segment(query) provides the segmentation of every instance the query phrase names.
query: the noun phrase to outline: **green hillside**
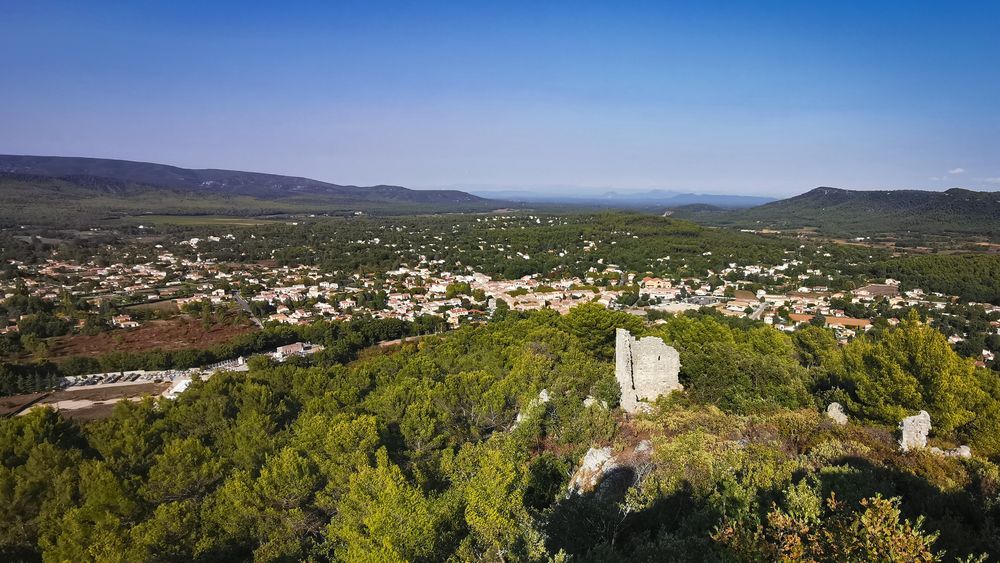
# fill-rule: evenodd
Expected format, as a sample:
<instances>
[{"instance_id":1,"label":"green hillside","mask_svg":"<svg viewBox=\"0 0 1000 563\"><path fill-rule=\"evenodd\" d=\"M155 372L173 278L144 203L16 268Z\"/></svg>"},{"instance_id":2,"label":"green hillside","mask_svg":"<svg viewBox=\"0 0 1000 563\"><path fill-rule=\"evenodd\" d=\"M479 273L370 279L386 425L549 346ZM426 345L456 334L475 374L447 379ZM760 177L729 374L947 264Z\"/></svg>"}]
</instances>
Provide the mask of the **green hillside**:
<instances>
[{"instance_id":1,"label":"green hillside","mask_svg":"<svg viewBox=\"0 0 1000 563\"><path fill-rule=\"evenodd\" d=\"M300 327L303 335L328 347L314 358L280 366L256 357L247 373L222 373L194 383L177 400L121 401L107 420L80 424L47 409L0 421L0 559L14 561L666 561L983 561L999 552L997 507L1000 408L997 375L954 355L943 335L913 319L838 348L834 336L814 327L790 336L763 325L743 329L711 316L684 315L651 328L635 317L588 304L562 316L548 311L499 314L492 322L388 349L360 351L362 336L341 325ZM649 413L626 417L617 408L620 392L612 371L615 327L662 338L680 351L685 392L659 399ZM932 444L947 448L967 442L976 454L968 460L920 451L900 453L892 432L900 416L927 409L934 421ZM851 420L841 427L820 413L833 398L843 403ZM591 452L606 452L615 462L595 474L581 462Z\"/></svg>"},{"instance_id":2,"label":"green hillside","mask_svg":"<svg viewBox=\"0 0 1000 563\"><path fill-rule=\"evenodd\" d=\"M933 234L938 235L957 234L986 236L992 239L1000 238L1000 192L979 192L956 188L941 192L913 190L857 191L820 187L801 195L748 209L732 211L687 207L674 210L674 215L710 224L747 228L797 229L802 228L814 228L825 234L841 236L865 236L883 234Z\"/></svg>"},{"instance_id":3,"label":"green hillside","mask_svg":"<svg viewBox=\"0 0 1000 563\"><path fill-rule=\"evenodd\" d=\"M28 225L75 227L91 226L105 220L146 214L169 215L205 215L254 216L295 213L328 214L347 214L359 211L386 215L445 212L469 212L490 210L505 205L499 202L477 198L466 201L455 201L414 198L381 194L299 193L273 197L156 186L112 179L28 176L13 174L0 174L0 229Z\"/></svg>"}]
</instances>

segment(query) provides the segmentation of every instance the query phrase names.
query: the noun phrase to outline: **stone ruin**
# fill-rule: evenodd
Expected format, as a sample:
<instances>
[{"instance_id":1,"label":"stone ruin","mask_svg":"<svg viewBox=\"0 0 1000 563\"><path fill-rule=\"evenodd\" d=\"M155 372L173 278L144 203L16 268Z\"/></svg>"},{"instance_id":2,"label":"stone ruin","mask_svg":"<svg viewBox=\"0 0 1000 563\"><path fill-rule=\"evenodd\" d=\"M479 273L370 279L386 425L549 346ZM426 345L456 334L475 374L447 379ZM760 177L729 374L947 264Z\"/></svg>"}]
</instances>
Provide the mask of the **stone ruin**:
<instances>
[{"instance_id":1,"label":"stone ruin","mask_svg":"<svg viewBox=\"0 0 1000 563\"><path fill-rule=\"evenodd\" d=\"M899 428L902 434L899 443L902 452L907 452L916 449L926 448L927 436L932 427L929 413L922 410L916 415L902 419ZM972 452L968 445L961 445L955 449L943 450L937 447L932 447L928 450L933 454L947 457L972 458Z\"/></svg>"},{"instance_id":2,"label":"stone ruin","mask_svg":"<svg viewBox=\"0 0 1000 563\"><path fill-rule=\"evenodd\" d=\"M905 452L926 447L927 436L932 427L929 413L922 410L916 415L905 418L900 422L899 427L901 434L899 442L901 451Z\"/></svg>"},{"instance_id":3,"label":"stone ruin","mask_svg":"<svg viewBox=\"0 0 1000 563\"><path fill-rule=\"evenodd\" d=\"M616 368L615 375L621 389L621 406L628 414L648 409L648 401L654 400L661 395L683 388L678 379L680 360L677 350L665 344L662 339L655 337L634 338L628 330L616 329Z\"/></svg>"},{"instance_id":4,"label":"stone ruin","mask_svg":"<svg viewBox=\"0 0 1000 563\"><path fill-rule=\"evenodd\" d=\"M828 407L826 411L826 416L836 424L841 425L846 425L848 421L848 418L841 404L837 402L833 402Z\"/></svg>"}]
</instances>

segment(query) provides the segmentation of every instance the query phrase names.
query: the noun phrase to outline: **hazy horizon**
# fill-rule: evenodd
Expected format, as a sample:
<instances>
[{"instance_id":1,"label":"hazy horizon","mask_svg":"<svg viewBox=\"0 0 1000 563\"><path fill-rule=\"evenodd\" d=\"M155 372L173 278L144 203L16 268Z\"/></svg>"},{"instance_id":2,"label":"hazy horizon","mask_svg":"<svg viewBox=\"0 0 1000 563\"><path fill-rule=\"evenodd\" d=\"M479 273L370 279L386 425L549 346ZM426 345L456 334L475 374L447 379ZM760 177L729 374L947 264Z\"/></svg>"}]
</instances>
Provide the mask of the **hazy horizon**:
<instances>
[{"instance_id":1,"label":"hazy horizon","mask_svg":"<svg viewBox=\"0 0 1000 563\"><path fill-rule=\"evenodd\" d=\"M355 2L302 2L279 8L228 2L135 3L42 1L4 5L5 86L0 91L0 153L96 157L154 162L190 168L219 168L301 176L339 184L392 184L415 188L546 190L565 195L593 190L640 192L651 190L786 197L823 185L849 189L1000 189L1000 36L994 31L1000 5L985 3L912 2L804 4L748 2L592 4L507 2L502 4Z\"/></svg>"},{"instance_id":2,"label":"hazy horizon","mask_svg":"<svg viewBox=\"0 0 1000 563\"><path fill-rule=\"evenodd\" d=\"M623 195L631 195L655 192L663 192L683 194L728 195L777 199L799 195L820 187L845 189L857 191L885 191L910 190L943 191L955 188L982 191L1000 191L1000 182L988 182L984 188L972 188L959 184L927 187L923 186L848 187L816 184L785 194L768 194L763 192L726 190L725 188L673 187L652 186L648 187L566 185L531 185L478 184L468 183L416 186L399 183L379 182L364 184L341 182L334 179L310 176L293 172L287 173L250 168L241 169L211 166L183 166L167 162L81 155L73 155L0 153L0 156L33 156L122 160L170 166L189 169L216 169L307 178L332 184L361 186L394 185L416 190L459 190L474 193L512 193L519 192L558 196L565 198L579 197L588 198L613 193Z\"/></svg>"}]
</instances>

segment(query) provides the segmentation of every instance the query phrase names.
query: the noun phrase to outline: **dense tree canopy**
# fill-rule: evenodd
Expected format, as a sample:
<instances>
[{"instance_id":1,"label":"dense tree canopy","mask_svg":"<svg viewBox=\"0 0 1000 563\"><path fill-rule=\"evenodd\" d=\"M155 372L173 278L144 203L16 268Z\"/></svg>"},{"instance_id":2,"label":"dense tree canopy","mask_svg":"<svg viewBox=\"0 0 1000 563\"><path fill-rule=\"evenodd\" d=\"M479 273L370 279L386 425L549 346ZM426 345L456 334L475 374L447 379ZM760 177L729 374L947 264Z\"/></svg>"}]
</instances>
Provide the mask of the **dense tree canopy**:
<instances>
[{"instance_id":1,"label":"dense tree canopy","mask_svg":"<svg viewBox=\"0 0 1000 563\"><path fill-rule=\"evenodd\" d=\"M371 560L597 561L614 560L926 560L1000 551L995 491L1000 487L1000 470L985 457L964 461L921 453L899 455L891 429L896 414L927 407L940 422L933 439L946 441L998 428L985 410L995 409L996 381L947 354L932 329L913 321L841 349L818 327L790 336L762 325L692 313L650 326L621 313L587 305L568 314L500 312L491 323L347 358L328 358L308 366L256 364L248 373L222 373L195 383L176 400L122 401L108 419L80 425L44 409L0 421L0 558L86 561ZM619 327L661 336L680 350L686 391L659 399L649 414L626 418L615 407L619 393L612 369L614 329ZM569 478L590 446L609 446L614 453L632 451L639 439L650 440L653 453L622 497L600 494L566 495ZM840 428L818 413L827 396L843 394L856 421ZM861 364L879 367L877 374L860 376ZM355 339L347 329L330 338ZM904 391L877 387L898 382Z\"/></svg>"}]
</instances>

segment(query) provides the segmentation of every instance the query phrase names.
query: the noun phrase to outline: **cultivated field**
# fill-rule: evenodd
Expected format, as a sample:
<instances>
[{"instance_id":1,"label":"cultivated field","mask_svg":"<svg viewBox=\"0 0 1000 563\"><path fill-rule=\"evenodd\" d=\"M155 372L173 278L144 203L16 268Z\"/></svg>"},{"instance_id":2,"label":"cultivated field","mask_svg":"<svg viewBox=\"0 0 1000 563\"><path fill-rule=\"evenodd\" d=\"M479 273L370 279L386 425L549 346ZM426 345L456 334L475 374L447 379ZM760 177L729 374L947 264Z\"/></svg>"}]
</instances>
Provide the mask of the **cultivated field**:
<instances>
[{"instance_id":1,"label":"cultivated field","mask_svg":"<svg viewBox=\"0 0 1000 563\"><path fill-rule=\"evenodd\" d=\"M135 329L115 330L93 335L74 335L59 337L48 340L48 358L53 360L74 356L97 356L112 351L126 351L137 352L157 349L168 350L176 350L188 348L204 348L227 341L238 335L257 330L252 324L216 324L206 329L200 319L183 316L172 320L150 321Z\"/></svg>"}]
</instances>

